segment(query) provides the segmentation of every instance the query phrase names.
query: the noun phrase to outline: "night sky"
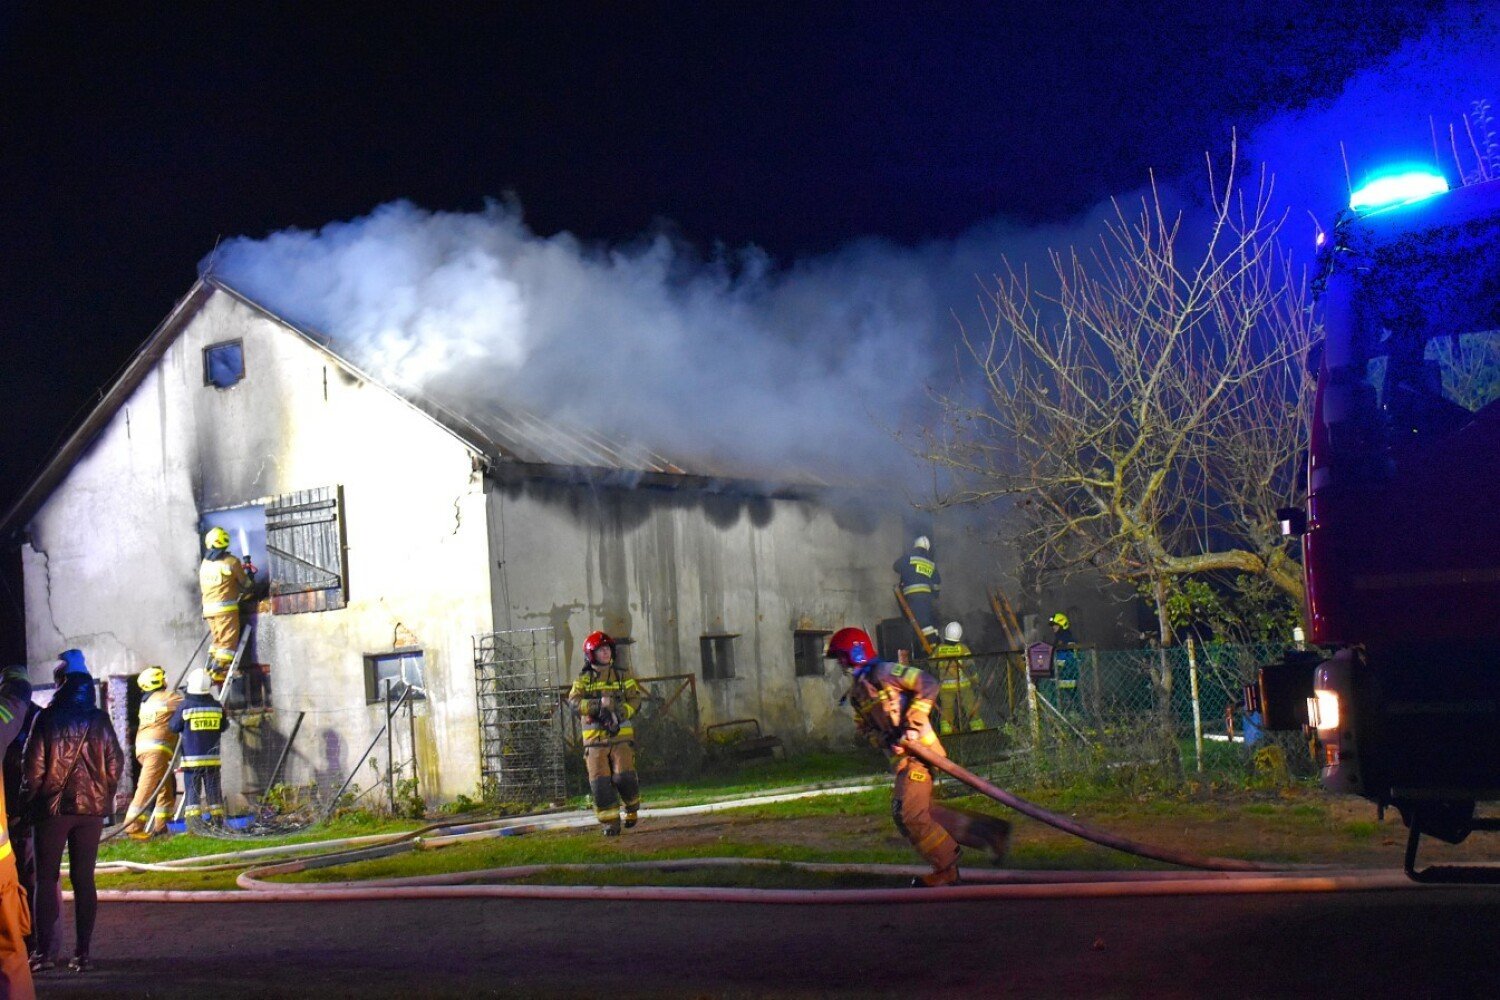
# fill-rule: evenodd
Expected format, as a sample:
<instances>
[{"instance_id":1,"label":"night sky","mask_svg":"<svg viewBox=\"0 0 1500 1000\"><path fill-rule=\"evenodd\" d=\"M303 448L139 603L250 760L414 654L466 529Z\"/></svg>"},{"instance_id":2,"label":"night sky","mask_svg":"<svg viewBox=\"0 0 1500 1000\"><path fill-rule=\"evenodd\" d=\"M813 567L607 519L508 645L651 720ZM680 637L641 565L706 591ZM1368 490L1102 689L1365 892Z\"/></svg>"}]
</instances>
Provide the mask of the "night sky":
<instances>
[{"instance_id":1,"label":"night sky","mask_svg":"<svg viewBox=\"0 0 1500 1000\"><path fill-rule=\"evenodd\" d=\"M906 244L951 236L997 215L1027 224L1067 219L1112 193L1139 185L1148 167L1183 171L1238 127L1321 100L1423 28L1441 3L1230 1L1196 3L490 4L372 15L368 4L331 12L320 5L146 5L127 16L80 4L6 4L0 13L3 137L0 148L0 223L6 260L0 274L0 471L0 505L8 503L191 282L215 239L358 216L395 197L436 209L475 209L488 197L516 196L534 230L616 242L665 226L701 248L756 244L784 263L872 234Z\"/></svg>"}]
</instances>

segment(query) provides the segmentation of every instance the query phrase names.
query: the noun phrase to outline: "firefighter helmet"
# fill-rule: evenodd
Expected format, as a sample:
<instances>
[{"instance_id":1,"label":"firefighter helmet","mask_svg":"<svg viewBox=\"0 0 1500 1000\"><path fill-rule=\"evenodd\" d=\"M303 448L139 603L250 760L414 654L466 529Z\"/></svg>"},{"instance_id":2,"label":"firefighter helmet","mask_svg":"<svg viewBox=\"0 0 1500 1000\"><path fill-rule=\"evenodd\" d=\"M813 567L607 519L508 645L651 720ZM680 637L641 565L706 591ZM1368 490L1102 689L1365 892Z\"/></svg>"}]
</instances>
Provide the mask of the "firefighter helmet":
<instances>
[{"instance_id":1,"label":"firefighter helmet","mask_svg":"<svg viewBox=\"0 0 1500 1000\"><path fill-rule=\"evenodd\" d=\"M927 535L921 535L914 540L913 547L924 551L930 551L931 547L931 542Z\"/></svg>"},{"instance_id":2,"label":"firefighter helmet","mask_svg":"<svg viewBox=\"0 0 1500 1000\"><path fill-rule=\"evenodd\" d=\"M216 526L205 533L204 538L205 547L210 550L227 550L230 545L230 536L224 528Z\"/></svg>"},{"instance_id":3,"label":"firefighter helmet","mask_svg":"<svg viewBox=\"0 0 1500 1000\"><path fill-rule=\"evenodd\" d=\"M137 685L142 692L151 692L159 690L165 686L166 680L165 671L159 666L150 666L137 676Z\"/></svg>"},{"instance_id":4,"label":"firefighter helmet","mask_svg":"<svg viewBox=\"0 0 1500 1000\"><path fill-rule=\"evenodd\" d=\"M837 660L844 669L857 669L875 661L877 657L874 645L865 630L853 627L846 627L834 633L829 642L824 658Z\"/></svg>"},{"instance_id":5,"label":"firefighter helmet","mask_svg":"<svg viewBox=\"0 0 1500 1000\"><path fill-rule=\"evenodd\" d=\"M196 668L188 674L186 685L188 694L201 695L210 694L211 680L207 671L202 668Z\"/></svg>"},{"instance_id":6,"label":"firefighter helmet","mask_svg":"<svg viewBox=\"0 0 1500 1000\"><path fill-rule=\"evenodd\" d=\"M944 640L948 643L959 643L963 635L963 629L961 624L956 621L952 621L945 626L943 633Z\"/></svg>"},{"instance_id":7,"label":"firefighter helmet","mask_svg":"<svg viewBox=\"0 0 1500 1000\"><path fill-rule=\"evenodd\" d=\"M583 645L583 651L586 665L595 666L594 653L602 646L608 646L611 652L612 657L617 653L616 644L610 635L602 631L595 631L585 638Z\"/></svg>"},{"instance_id":8,"label":"firefighter helmet","mask_svg":"<svg viewBox=\"0 0 1500 1000\"><path fill-rule=\"evenodd\" d=\"M1070 627L1070 620L1066 614L1059 612L1053 614L1049 620L1054 626L1060 629L1066 629Z\"/></svg>"}]
</instances>

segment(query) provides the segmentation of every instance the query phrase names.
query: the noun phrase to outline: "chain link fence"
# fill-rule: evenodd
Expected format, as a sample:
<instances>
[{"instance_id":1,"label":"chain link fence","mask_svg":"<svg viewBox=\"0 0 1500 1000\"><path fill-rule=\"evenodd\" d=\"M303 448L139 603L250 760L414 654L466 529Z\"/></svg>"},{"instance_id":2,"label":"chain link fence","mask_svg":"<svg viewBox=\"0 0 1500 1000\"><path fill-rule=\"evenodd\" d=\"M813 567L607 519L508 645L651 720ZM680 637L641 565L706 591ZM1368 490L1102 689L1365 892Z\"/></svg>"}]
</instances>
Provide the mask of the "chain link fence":
<instances>
[{"instance_id":1,"label":"chain link fence","mask_svg":"<svg viewBox=\"0 0 1500 1000\"><path fill-rule=\"evenodd\" d=\"M948 682L939 709L950 732L942 737L951 757L1014 783L1043 784L1091 778L1119 783L1169 784L1199 777L1264 775L1276 781L1316 772L1312 750L1301 733L1263 733L1252 716L1248 727L1240 704L1244 685L1255 682L1257 666L1280 659L1288 647L1282 644L1188 646L1124 650L1070 649L1056 651L1053 677L1030 682L1023 651L979 654L956 661L919 661L919 665ZM978 705L962 704L962 694L970 689Z\"/></svg>"}]
</instances>

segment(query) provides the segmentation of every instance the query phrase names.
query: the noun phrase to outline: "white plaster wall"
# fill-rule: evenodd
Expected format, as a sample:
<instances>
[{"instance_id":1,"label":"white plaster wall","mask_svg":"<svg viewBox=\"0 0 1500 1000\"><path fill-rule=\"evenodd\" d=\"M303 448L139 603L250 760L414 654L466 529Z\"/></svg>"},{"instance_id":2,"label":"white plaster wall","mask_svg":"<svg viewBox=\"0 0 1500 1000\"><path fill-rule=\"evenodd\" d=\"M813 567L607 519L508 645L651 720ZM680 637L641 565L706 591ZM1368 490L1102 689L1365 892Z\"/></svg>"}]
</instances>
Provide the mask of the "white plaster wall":
<instances>
[{"instance_id":1,"label":"white plaster wall","mask_svg":"<svg viewBox=\"0 0 1500 1000\"><path fill-rule=\"evenodd\" d=\"M382 388L348 377L331 359L287 329L223 292L214 292L126 405L34 518L23 558L26 573L28 646L35 664L49 663L55 650L78 645L103 672L131 673L157 662L176 675L203 635L196 583L199 513L310 487L343 486L349 606L335 611L260 617L259 660L271 664L277 727L284 733L299 709L310 712L293 749L291 778L350 767L380 724L381 708L365 705L363 655L410 644L425 649L429 700L419 709L424 792L445 797L474 789L478 780L471 636L492 628L485 496L468 447ZM247 375L238 385L222 391L202 384L202 349L210 343L243 340ZM368 786L368 770L355 779Z\"/></svg>"},{"instance_id":2,"label":"white plaster wall","mask_svg":"<svg viewBox=\"0 0 1500 1000\"><path fill-rule=\"evenodd\" d=\"M893 613L891 563L902 547L899 517L852 518L810 501L732 498L689 491L598 489L568 483L492 483L490 509L498 629L552 625L557 631L560 684L581 666L580 641L596 627L637 640L629 653L637 675L696 674L703 724L750 716L791 743L839 742L852 733L847 711L836 704L845 687L839 671L830 663L821 677L795 676L793 632L798 628L836 629L850 624L868 628ZM737 633L735 679L703 681L699 636L720 631Z\"/></svg>"}]
</instances>

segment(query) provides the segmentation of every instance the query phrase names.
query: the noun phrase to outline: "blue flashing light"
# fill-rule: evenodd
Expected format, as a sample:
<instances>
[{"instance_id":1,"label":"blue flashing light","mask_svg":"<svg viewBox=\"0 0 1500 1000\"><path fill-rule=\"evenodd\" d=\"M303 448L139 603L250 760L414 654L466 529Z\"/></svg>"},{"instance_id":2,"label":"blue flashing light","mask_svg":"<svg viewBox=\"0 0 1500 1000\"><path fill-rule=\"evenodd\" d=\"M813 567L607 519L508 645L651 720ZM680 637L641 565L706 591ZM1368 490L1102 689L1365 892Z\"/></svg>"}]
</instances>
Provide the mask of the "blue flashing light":
<instances>
[{"instance_id":1,"label":"blue flashing light","mask_svg":"<svg viewBox=\"0 0 1500 1000\"><path fill-rule=\"evenodd\" d=\"M1353 192L1350 199L1350 209L1356 211L1369 211L1417 202L1446 192L1450 189L1446 177L1429 168L1417 169L1402 169L1375 176Z\"/></svg>"}]
</instances>

